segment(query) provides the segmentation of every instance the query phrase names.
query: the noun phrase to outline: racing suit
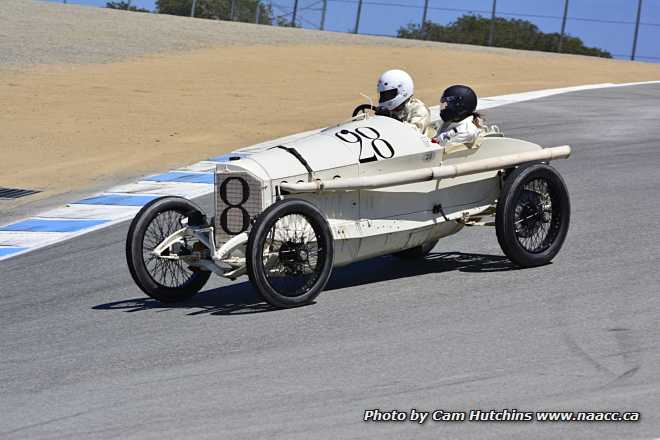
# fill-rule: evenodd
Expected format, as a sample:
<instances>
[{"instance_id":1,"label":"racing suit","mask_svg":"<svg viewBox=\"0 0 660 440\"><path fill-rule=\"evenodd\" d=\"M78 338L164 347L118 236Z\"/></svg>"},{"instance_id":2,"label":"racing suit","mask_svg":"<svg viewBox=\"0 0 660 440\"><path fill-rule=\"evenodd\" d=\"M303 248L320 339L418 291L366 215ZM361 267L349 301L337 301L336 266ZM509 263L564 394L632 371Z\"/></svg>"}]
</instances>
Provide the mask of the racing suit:
<instances>
[{"instance_id":1,"label":"racing suit","mask_svg":"<svg viewBox=\"0 0 660 440\"><path fill-rule=\"evenodd\" d=\"M482 125L482 121L478 116L470 115L470 116L458 122L442 122L436 135L433 140L441 145L456 144L464 144L470 147L477 139L482 130L480 127Z\"/></svg>"},{"instance_id":2,"label":"racing suit","mask_svg":"<svg viewBox=\"0 0 660 440\"><path fill-rule=\"evenodd\" d=\"M402 122L409 124L413 126L422 133L425 133L427 128L431 124L430 116L430 112L427 106L420 100L414 97L412 97L404 104L402 109L398 111L392 112L392 116Z\"/></svg>"}]
</instances>

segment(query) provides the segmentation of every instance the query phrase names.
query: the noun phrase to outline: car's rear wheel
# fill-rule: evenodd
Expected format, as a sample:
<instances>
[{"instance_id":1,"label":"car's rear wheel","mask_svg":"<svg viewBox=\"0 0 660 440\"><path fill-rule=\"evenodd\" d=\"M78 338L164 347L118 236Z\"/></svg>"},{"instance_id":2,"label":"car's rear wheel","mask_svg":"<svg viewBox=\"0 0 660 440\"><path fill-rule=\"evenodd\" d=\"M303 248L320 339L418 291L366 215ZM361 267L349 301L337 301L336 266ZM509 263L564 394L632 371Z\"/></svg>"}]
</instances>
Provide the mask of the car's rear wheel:
<instances>
[{"instance_id":1,"label":"car's rear wheel","mask_svg":"<svg viewBox=\"0 0 660 440\"><path fill-rule=\"evenodd\" d=\"M496 210L496 232L499 244L507 257L518 266L531 267L547 264L554 258L561 248L568 232L570 217L570 199L563 179L553 167L545 164L534 164L529 166L516 168L506 178Z\"/></svg>"},{"instance_id":2,"label":"car's rear wheel","mask_svg":"<svg viewBox=\"0 0 660 440\"><path fill-rule=\"evenodd\" d=\"M246 250L247 269L250 280L263 298L274 307L282 308L295 307L312 302L324 288L331 274L334 254L333 240L329 224L320 210L310 202L300 199L286 199L272 205L258 217L251 231Z\"/></svg>"},{"instance_id":3,"label":"car's rear wheel","mask_svg":"<svg viewBox=\"0 0 660 440\"><path fill-rule=\"evenodd\" d=\"M210 272L190 267L182 260L175 258L161 258L151 252L170 235L183 227L181 221L186 218L198 221L204 217L200 208L189 200L178 197L163 197L151 201L140 210L130 225L126 241L126 257L129 270L138 287L149 296L163 302L176 302L185 300L191 297L203 287L210 277ZM200 241L189 245L185 243L179 247L181 253L190 252L194 246L200 247ZM167 250L163 254L170 254Z\"/></svg>"}]
</instances>

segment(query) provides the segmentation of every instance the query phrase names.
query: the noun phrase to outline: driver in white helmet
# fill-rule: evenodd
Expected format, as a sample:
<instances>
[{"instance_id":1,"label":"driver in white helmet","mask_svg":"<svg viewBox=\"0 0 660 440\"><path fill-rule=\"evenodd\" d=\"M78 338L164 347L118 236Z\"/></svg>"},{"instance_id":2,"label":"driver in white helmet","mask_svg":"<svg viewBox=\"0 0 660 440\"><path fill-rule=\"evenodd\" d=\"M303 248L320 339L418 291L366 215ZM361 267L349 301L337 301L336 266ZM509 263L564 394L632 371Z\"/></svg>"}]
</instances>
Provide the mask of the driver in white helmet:
<instances>
[{"instance_id":1,"label":"driver in white helmet","mask_svg":"<svg viewBox=\"0 0 660 440\"><path fill-rule=\"evenodd\" d=\"M420 100L413 97L414 89L414 84L412 79L409 74L402 70L395 69L386 71L379 77L377 87L379 95L378 112L381 114L386 114L402 122L410 124L422 133L425 133L431 122L429 108Z\"/></svg>"}]
</instances>

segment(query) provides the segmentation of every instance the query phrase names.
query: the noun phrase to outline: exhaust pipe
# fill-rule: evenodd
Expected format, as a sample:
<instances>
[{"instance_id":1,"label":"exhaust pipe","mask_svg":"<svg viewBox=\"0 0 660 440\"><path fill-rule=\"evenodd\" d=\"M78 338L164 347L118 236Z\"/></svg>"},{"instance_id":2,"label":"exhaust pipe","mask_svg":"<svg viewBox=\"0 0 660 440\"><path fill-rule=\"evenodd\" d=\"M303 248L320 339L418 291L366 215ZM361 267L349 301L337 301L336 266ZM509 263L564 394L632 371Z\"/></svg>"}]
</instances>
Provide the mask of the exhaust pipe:
<instances>
[{"instance_id":1,"label":"exhaust pipe","mask_svg":"<svg viewBox=\"0 0 660 440\"><path fill-rule=\"evenodd\" d=\"M294 183L280 183L280 189L289 193L318 193L328 191L348 191L379 188L435 180L439 180L490 171L494 171L529 162L548 161L568 158L571 153L571 146L565 145L540 150L502 156L501 157L484 159L466 163L390 173L374 176L369 176L350 178L341 178L330 180L318 180L310 182Z\"/></svg>"}]
</instances>

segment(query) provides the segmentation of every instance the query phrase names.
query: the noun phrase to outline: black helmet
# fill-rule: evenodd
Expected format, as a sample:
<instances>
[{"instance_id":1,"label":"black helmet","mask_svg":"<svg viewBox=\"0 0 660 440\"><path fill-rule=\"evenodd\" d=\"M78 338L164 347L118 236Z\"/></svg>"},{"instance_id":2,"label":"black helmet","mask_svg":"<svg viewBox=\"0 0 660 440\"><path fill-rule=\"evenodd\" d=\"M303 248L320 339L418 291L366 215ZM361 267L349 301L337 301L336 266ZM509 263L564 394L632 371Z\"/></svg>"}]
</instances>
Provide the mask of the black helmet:
<instances>
[{"instance_id":1,"label":"black helmet","mask_svg":"<svg viewBox=\"0 0 660 440\"><path fill-rule=\"evenodd\" d=\"M448 122L459 122L475 112L477 105L477 97L475 92L469 87L462 85L455 85L448 88L444 91L440 100L440 115L443 121Z\"/></svg>"}]
</instances>

